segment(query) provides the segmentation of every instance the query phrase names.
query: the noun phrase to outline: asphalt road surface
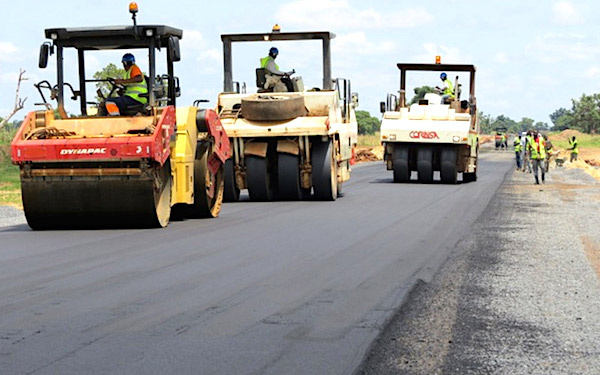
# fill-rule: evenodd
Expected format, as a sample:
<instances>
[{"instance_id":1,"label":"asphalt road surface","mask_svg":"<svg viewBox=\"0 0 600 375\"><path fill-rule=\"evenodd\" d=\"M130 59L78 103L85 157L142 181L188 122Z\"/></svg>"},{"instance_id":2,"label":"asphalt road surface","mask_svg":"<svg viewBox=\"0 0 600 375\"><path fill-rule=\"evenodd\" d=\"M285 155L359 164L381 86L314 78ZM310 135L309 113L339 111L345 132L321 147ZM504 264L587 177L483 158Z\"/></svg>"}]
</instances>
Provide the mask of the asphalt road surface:
<instances>
[{"instance_id":1,"label":"asphalt road surface","mask_svg":"<svg viewBox=\"0 0 600 375\"><path fill-rule=\"evenodd\" d=\"M513 165L509 153L482 154L478 182L454 185L392 184L392 175L381 162L357 165L337 202L284 202L262 203L243 202L224 205L220 219L172 222L167 229L33 232L25 225L0 229L0 374L351 374L357 369L369 347L418 279L429 280L459 240L468 234Z\"/></svg>"}]
</instances>

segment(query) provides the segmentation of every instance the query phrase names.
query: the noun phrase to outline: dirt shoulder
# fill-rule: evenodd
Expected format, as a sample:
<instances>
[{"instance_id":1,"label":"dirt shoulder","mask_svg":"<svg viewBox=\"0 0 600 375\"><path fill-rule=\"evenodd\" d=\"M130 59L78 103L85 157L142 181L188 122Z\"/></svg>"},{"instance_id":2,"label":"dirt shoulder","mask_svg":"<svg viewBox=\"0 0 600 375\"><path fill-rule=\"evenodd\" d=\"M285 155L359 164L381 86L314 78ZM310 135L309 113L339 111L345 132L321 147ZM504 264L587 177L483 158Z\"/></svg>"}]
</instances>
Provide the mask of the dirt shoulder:
<instances>
[{"instance_id":1,"label":"dirt shoulder","mask_svg":"<svg viewBox=\"0 0 600 375\"><path fill-rule=\"evenodd\" d=\"M550 171L545 185L533 185L533 177L530 173L516 172L511 174L473 230L473 234L457 244L454 254L430 283L420 282L377 341L359 373L365 374L600 374L600 239L600 183L578 169L559 168Z\"/></svg>"}]
</instances>

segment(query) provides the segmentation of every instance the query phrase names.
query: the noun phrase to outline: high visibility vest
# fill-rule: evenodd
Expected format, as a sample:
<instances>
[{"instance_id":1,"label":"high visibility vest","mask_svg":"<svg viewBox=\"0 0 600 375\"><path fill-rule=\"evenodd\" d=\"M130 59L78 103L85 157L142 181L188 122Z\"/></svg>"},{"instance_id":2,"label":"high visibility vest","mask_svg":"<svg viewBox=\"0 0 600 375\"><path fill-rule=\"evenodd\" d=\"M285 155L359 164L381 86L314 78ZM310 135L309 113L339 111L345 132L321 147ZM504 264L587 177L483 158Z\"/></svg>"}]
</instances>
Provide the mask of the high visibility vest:
<instances>
[{"instance_id":1,"label":"high visibility vest","mask_svg":"<svg viewBox=\"0 0 600 375\"><path fill-rule=\"evenodd\" d=\"M125 91L124 95L130 97L139 102L143 104L147 104L147 98L138 96L141 94L147 94L148 92L147 85L144 77L142 73L142 81L137 83L124 84L125 88ZM132 66L124 72L124 79L130 79L131 77Z\"/></svg>"},{"instance_id":2,"label":"high visibility vest","mask_svg":"<svg viewBox=\"0 0 600 375\"><path fill-rule=\"evenodd\" d=\"M571 139L569 142L572 149L571 152L575 154L577 154L579 153L578 148L577 140L574 141L574 143Z\"/></svg>"},{"instance_id":3,"label":"high visibility vest","mask_svg":"<svg viewBox=\"0 0 600 375\"><path fill-rule=\"evenodd\" d=\"M444 89L443 94L443 95L447 95L449 94L451 98L454 98L454 88L452 83L450 79L446 78L445 82L447 87Z\"/></svg>"},{"instance_id":4,"label":"high visibility vest","mask_svg":"<svg viewBox=\"0 0 600 375\"><path fill-rule=\"evenodd\" d=\"M517 152L521 152L522 150L522 146L520 140L517 138L515 138L514 143L514 151Z\"/></svg>"},{"instance_id":5,"label":"high visibility vest","mask_svg":"<svg viewBox=\"0 0 600 375\"><path fill-rule=\"evenodd\" d=\"M265 57L260 59L261 64L261 68L265 68L266 69L268 64L270 60L275 60L270 56ZM275 67L278 71L279 69L279 68L277 64L275 64Z\"/></svg>"},{"instance_id":6,"label":"high visibility vest","mask_svg":"<svg viewBox=\"0 0 600 375\"><path fill-rule=\"evenodd\" d=\"M506 140L506 136L503 134L501 137L501 141L504 143Z\"/></svg>"},{"instance_id":7,"label":"high visibility vest","mask_svg":"<svg viewBox=\"0 0 600 375\"><path fill-rule=\"evenodd\" d=\"M534 159L545 159L546 156L545 143L542 137L539 137L531 143L530 148L531 158Z\"/></svg>"}]
</instances>

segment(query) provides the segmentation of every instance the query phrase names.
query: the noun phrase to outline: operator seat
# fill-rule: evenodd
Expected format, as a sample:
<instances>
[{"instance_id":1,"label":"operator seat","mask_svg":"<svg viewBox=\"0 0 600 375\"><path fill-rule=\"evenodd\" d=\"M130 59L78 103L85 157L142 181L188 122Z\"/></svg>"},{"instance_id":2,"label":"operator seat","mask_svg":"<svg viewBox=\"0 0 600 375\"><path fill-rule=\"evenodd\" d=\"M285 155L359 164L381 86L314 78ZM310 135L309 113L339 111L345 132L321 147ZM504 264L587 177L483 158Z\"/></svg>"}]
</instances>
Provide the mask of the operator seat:
<instances>
[{"instance_id":1,"label":"operator seat","mask_svg":"<svg viewBox=\"0 0 600 375\"><path fill-rule=\"evenodd\" d=\"M264 68L257 68L256 71L256 84L258 89L257 92L260 93L267 92L271 92L274 90L270 89L265 89L264 86L266 82L266 78L267 70Z\"/></svg>"}]
</instances>

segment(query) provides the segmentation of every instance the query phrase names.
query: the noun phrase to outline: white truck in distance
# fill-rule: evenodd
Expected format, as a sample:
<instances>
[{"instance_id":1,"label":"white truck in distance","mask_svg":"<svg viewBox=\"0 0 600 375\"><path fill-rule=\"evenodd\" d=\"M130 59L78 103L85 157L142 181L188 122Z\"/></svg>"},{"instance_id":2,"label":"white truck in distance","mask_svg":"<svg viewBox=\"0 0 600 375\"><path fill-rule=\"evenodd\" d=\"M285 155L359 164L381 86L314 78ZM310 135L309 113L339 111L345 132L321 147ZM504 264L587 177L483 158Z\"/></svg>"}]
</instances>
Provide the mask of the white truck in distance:
<instances>
[{"instance_id":1,"label":"white truck in distance","mask_svg":"<svg viewBox=\"0 0 600 375\"><path fill-rule=\"evenodd\" d=\"M397 64L401 74L400 93L398 101L394 95L388 95L388 101L380 103L383 114L380 139L384 147L384 160L388 170L393 170L393 182L409 182L413 171L417 171L419 183L430 183L434 181L434 171L440 171L440 180L444 183L455 184L458 180L458 173L462 173L462 182L476 181L477 175L479 140L479 128L475 92L475 65L437 64ZM455 82L455 98L444 104L440 95L432 93L426 94L424 99L410 105L406 105L406 71L424 71L447 72L449 80L452 72L470 72L469 100L460 100L460 87L457 75Z\"/></svg>"}]
</instances>

